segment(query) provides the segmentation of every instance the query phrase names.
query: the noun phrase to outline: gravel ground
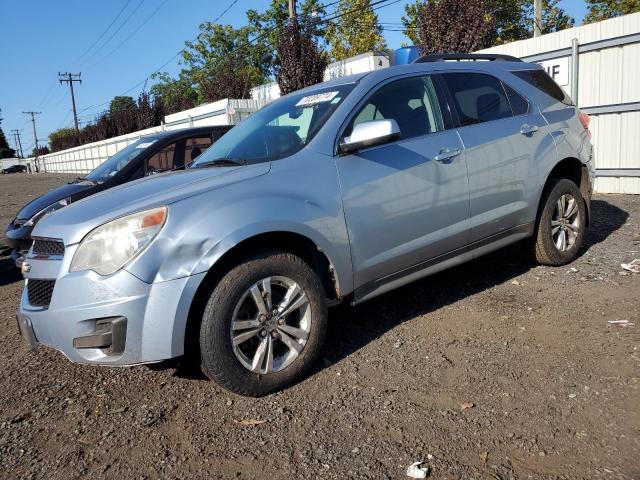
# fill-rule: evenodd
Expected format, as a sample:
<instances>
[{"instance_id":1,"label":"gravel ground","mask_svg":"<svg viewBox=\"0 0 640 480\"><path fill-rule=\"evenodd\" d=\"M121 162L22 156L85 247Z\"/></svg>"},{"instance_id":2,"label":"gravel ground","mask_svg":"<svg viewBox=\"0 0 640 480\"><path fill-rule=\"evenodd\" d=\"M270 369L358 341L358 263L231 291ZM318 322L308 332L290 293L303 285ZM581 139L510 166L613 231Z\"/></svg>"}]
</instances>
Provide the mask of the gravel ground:
<instances>
[{"instance_id":1,"label":"gravel ground","mask_svg":"<svg viewBox=\"0 0 640 480\"><path fill-rule=\"evenodd\" d=\"M430 478L445 479L640 479L640 275L621 273L620 263L640 257L640 196L595 196L592 225L579 260L563 268L536 267L522 257L522 246L515 246L411 285L354 308L340 307L330 312L330 327L323 357L306 380L286 391L257 400L233 396L195 372L171 366L110 369L73 365L60 354L44 348L28 353L17 331L14 315L22 284L5 257L0 258L0 478L68 479L73 478L261 478L402 479L409 464L423 459L430 468ZM50 175L0 175L0 219L5 225L23 203L68 178ZM629 320L636 325L624 328L607 324L608 320Z\"/></svg>"}]
</instances>

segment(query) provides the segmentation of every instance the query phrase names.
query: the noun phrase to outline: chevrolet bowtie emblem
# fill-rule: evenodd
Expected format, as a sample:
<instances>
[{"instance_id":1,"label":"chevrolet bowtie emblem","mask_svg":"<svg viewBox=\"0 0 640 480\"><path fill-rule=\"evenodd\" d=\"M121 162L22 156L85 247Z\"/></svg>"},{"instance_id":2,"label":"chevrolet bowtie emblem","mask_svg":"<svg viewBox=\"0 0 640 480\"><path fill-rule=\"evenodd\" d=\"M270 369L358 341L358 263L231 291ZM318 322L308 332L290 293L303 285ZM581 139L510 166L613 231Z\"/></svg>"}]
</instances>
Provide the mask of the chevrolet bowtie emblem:
<instances>
[{"instance_id":1,"label":"chevrolet bowtie emblem","mask_svg":"<svg viewBox=\"0 0 640 480\"><path fill-rule=\"evenodd\" d=\"M31 268L31 265L27 262L25 260L22 264L21 268L21 272L24 276L24 274L30 272Z\"/></svg>"}]
</instances>

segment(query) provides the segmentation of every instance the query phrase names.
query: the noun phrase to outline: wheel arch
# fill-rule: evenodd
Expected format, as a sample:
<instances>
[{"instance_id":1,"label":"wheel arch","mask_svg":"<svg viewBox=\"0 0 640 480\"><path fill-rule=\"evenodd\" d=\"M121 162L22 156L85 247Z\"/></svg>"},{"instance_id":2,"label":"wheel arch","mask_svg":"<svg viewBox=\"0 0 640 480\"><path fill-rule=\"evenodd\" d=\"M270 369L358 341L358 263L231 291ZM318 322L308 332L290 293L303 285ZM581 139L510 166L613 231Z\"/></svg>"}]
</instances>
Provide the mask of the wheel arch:
<instances>
[{"instance_id":1,"label":"wheel arch","mask_svg":"<svg viewBox=\"0 0 640 480\"><path fill-rule=\"evenodd\" d=\"M184 353L196 360L199 347L198 338L200 322L207 302L212 291L223 276L243 258L253 252L274 249L286 251L297 255L304 259L319 276L323 285L327 299L331 302L340 302L344 297L336 271L329 257L319 245L307 236L296 232L281 230L259 233L241 240L223 253L209 269L197 288L190 306L185 329L184 344Z\"/></svg>"},{"instance_id":2,"label":"wheel arch","mask_svg":"<svg viewBox=\"0 0 640 480\"><path fill-rule=\"evenodd\" d=\"M545 195L552 180L560 178L570 180L578 186L587 206L587 215L586 222L588 226L590 222L590 208L589 204L590 190L589 171L587 166L577 158L573 157L566 157L555 164L547 176L545 183L541 191L538 201L538 207L536 223L542 211Z\"/></svg>"}]
</instances>

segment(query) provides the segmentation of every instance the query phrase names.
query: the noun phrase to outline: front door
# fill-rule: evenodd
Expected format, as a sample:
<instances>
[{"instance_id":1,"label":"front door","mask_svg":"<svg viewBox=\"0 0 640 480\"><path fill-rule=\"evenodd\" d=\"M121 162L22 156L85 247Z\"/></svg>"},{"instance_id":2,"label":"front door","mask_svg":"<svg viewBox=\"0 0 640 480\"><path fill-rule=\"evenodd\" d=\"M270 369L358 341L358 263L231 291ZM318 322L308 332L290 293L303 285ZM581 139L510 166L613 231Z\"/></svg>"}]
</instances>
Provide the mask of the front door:
<instances>
[{"instance_id":1,"label":"front door","mask_svg":"<svg viewBox=\"0 0 640 480\"><path fill-rule=\"evenodd\" d=\"M343 202L351 246L356 289L393 275L411 269L418 269L426 261L464 247L468 242L469 198L468 184L463 147L455 130L445 130L437 95L430 76L421 75L392 80L379 87L357 111L342 135L349 136L355 124L380 119L396 119L401 131L401 138L395 142L366 149L353 154L337 157L337 165L343 196Z\"/></svg>"}]
</instances>

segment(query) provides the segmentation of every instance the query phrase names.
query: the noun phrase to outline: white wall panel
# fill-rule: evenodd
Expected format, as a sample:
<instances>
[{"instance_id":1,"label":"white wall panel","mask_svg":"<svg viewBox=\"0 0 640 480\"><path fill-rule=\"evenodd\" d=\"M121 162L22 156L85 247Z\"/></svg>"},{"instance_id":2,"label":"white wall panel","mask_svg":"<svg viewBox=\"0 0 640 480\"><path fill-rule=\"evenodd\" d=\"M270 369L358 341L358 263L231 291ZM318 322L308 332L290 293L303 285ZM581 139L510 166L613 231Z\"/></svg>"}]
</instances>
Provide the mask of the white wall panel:
<instances>
[{"instance_id":1,"label":"white wall panel","mask_svg":"<svg viewBox=\"0 0 640 480\"><path fill-rule=\"evenodd\" d=\"M580 108L600 107L640 102L640 42L579 53L578 98L574 100ZM592 114L590 128L593 135L592 143L595 149L596 169L640 169L640 111ZM571 47L573 38L583 45L640 33L640 12L612 19L483 50L482 53L500 53L523 57L546 54ZM640 193L640 178L622 177L598 178L595 191L615 193ZM563 88L570 94L570 85Z\"/></svg>"}]
</instances>

